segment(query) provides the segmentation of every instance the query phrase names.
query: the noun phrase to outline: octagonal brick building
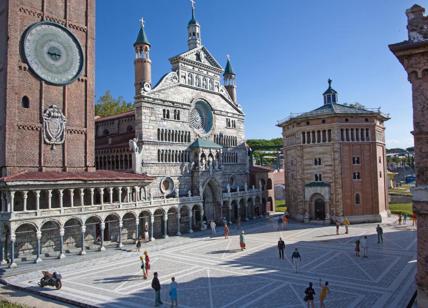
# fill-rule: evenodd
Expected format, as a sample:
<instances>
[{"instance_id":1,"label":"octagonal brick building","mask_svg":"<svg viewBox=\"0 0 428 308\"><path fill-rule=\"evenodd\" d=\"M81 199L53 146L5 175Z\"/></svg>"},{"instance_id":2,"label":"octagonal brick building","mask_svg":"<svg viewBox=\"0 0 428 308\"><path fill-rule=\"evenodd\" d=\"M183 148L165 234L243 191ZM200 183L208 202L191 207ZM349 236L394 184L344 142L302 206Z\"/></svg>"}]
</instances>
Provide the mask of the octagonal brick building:
<instances>
[{"instance_id":1,"label":"octagonal brick building","mask_svg":"<svg viewBox=\"0 0 428 308\"><path fill-rule=\"evenodd\" d=\"M321 107L299 115L290 117L278 123L282 130L284 149L284 158L286 201L290 215L295 219L306 222L317 221L328 223L338 217L347 216L351 222L376 222L380 221L388 208L384 124L389 118L378 110L372 111L358 104L351 105L338 103L338 94L331 86L331 80L329 80L329 88L323 93L324 103Z\"/></svg>"}]
</instances>

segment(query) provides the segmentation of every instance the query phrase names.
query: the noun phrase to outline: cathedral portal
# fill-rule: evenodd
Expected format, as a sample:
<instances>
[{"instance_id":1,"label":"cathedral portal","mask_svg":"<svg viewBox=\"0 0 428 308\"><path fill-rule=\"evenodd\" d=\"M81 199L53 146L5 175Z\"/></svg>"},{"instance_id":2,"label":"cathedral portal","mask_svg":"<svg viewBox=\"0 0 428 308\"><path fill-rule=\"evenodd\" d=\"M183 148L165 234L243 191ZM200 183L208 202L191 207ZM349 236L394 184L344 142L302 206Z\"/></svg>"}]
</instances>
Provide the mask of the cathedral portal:
<instances>
[{"instance_id":1,"label":"cathedral portal","mask_svg":"<svg viewBox=\"0 0 428 308\"><path fill-rule=\"evenodd\" d=\"M210 180L206 185L203 191L203 200L204 214L208 222L212 220L216 221L220 220L221 215L220 211L221 211L220 205L221 203L219 199L219 188L218 184L214 180Z\"/></svg>"}]
</instances>

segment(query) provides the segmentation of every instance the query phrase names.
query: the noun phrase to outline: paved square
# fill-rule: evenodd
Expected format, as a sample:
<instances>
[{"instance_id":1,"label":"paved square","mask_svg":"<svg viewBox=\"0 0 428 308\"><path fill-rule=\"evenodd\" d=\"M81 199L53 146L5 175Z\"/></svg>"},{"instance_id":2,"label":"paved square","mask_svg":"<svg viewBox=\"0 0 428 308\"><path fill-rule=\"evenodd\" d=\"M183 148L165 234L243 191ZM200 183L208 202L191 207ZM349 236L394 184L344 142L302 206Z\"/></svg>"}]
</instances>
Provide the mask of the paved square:
<instances>
[{"instance_id":1,"label":"paved square","mask_svg":"<svg viewBox=\"0 0 428 308\"><path fill-rule=\"evenodd\" d=\"M239 233L232 227L232 236L227 240L219 235L215 238L203 237L189 239L171 247L154 251L151 255L152 272L159 271L163 302L168 303L168 289L171 276L175 276L178 283L179 306L185 307L304 307L304 291L309 281L314 282L318 306L319 279L329 280L330 290L326 303L326 307L405 307L415 289L414 278L416 267L415 257L416 245L415 232L410 227L389 225L384 225L384 244L377 244L375 229L376 224L354 225L350 227L350 234L335 236L335 226L311 226L300 224L291 224L289 230L278 232L274 223L267 221L242 227L246 230L247 251L239 251ZM151 274L148 280L142 280L138 252L118 252L110 256L95 258L75 264L63 265L54 269L63 275L63 289L57 290L37 287L40 276L39 270L6 278L9 283L100 307L150 307L154 304L151 286ZM354 241L364 235L369 235L369 258L354 257ZM290 260L291 253L297 246L302 254L302 263L299 272L295 273ZM280 235L286 242L286 260L279 260L276 245Z\"/></svg>"}]
</instances>

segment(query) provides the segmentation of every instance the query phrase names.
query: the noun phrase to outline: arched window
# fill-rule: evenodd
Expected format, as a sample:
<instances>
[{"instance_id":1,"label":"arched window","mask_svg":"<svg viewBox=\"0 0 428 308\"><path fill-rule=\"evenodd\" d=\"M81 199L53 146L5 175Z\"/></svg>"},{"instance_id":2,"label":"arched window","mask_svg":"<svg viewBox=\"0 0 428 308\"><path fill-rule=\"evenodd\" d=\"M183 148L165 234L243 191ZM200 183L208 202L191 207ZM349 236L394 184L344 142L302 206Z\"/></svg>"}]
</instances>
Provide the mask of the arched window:
<instances>
[{"instance_id":1,"label":"arched window","mask_svg":"<svg viewBox=\"0 0 428 308\"><path fill-rule=\"evenodd\" d=\"M30 101L28 97L29 96L23 96L21 100L21 106L24 108L29 108L30 106Z\"/></svg>"},{"instance_id":2,"label":"arched window","mask_svg":"<svg viewBox=\"0 0 428 308\"><path fill-rule=\"evenodd\" d=\"M356 193L355 196L355 204L358 205L361 203L361 198L359 193Z\"/></svg>"}]
</instances>

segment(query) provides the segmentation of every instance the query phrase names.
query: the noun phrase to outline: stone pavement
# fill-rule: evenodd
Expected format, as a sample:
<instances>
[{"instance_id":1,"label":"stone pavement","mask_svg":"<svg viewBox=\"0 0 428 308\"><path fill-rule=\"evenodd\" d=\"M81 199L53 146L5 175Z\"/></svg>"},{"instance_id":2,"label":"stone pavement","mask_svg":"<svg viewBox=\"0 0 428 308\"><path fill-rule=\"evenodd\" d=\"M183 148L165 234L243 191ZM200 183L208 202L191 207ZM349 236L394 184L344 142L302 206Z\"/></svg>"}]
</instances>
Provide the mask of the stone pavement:
<instances>
[{"instance_id":1,"label":"stone pavement","mask_svg":"<svg viewBox=\"0 0 428 308\"><path fill-rule=\"evenodd\" d=\"M172 244L160 249L149 249L153 271L159 272L163 301L168 304L168 285L173 275L178 283L179 306L184 307L304 307L304 289L311 280L314 284L318 299L320 278L329 281L330 291L326 303L326 307L405 307L415 291L414 277L416 269L416 233L411 227L384 224L384 244L378 244L375 232L376 224L351 225L349 235L336 235L334 226L291 224L288 231L275 231L276 225L273 218L270 222L263 221L244 226L246 233L247 250L240 252L238 231L232 227L232 236L227 240L221 237L222 229L218 228L218 237L210 238L206 232L195 238L182 238L179 244ZM139 256L137 252L116 251L102 257L86 259L74 264L55 265L54 269L63 275L63 289L39 288L40 271L36 270L16 275L5 278L8 283L42 294L50 294L89 305L101 307L150 307L154 305L150 279L143 280L140 268ZM369 236L369 258L354 257L354 241L365 234ZM301 268L296 274L289 259L295 247L299 248L302 258ZM286 243L286 260L279 260L276 245L280 235ZM162 240L158 240L155 244L162 245ZM174 237L167 242L173 243ZM49 268L49 261L44 264Z\"/></svg>"}]
</instances>

